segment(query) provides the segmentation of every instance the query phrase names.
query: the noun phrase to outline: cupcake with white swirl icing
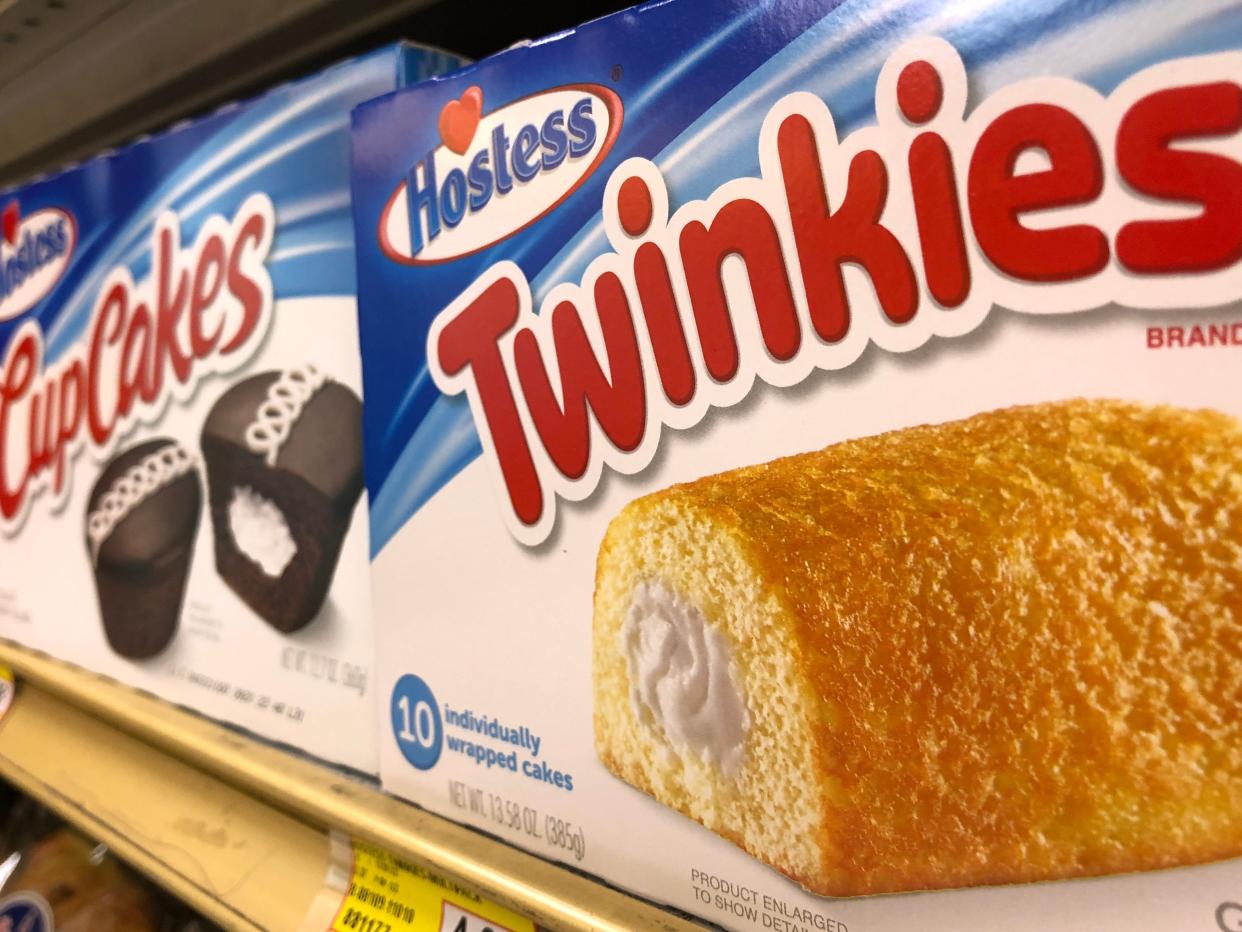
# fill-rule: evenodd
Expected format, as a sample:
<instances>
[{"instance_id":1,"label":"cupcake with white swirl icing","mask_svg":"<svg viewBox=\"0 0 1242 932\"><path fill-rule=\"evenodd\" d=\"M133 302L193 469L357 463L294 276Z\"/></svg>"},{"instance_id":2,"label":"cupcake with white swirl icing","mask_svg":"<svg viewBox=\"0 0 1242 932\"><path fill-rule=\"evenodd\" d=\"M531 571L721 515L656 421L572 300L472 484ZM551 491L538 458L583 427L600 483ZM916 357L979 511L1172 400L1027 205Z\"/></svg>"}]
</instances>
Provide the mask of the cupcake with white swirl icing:
<instances>
[{"instance_id":1,"label":"cupcake with white swirl icing","mask_svg":"<svg viewBox=\"0 0 1242 932\"><path fill-rule=\"evenodd\" d=\"M196 457L170 438L148 440L120 453L104 468L88 499L85 526L86 553L92 564L104 632L112 651L135 660L154 656L166 649L176 632L191 564L202 499Z\"/></svg>"},{"instance_id":2,"label":"cupcake with white swirl icing","mask_svg":"<svg viewBox=\"0 0 1242 932\"><path fill-rule=\"evenodd\" d=\"M217 570L222 578L260 617L282 632L293 632L318 616L330 589L342 545L362 490L361 402L355 393L310 364L253 375L228 389L214 404L203 429L202 448L206 464Z\"/></svg>"}]
</instances>

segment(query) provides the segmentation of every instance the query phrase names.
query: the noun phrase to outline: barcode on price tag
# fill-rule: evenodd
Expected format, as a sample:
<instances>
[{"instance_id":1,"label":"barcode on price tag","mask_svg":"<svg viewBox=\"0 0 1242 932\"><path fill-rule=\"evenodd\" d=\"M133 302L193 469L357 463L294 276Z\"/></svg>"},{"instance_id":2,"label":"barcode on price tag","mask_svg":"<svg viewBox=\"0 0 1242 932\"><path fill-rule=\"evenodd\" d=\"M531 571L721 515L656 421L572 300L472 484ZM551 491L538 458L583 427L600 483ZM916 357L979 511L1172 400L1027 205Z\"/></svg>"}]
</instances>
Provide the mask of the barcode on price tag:
<instances>
[{"instance_id":1,"label":"barcode on price tag","mask_svg":"<svg viewBox=\"0 0 1242 932\"><path fill-rule=\"evenodd\" d=\"M459 884L405 861L378 847L354 841L348 847L352 861L345 895L328 932L536 932L532 921L485 899Z\"/></svg>"}]
</instances>

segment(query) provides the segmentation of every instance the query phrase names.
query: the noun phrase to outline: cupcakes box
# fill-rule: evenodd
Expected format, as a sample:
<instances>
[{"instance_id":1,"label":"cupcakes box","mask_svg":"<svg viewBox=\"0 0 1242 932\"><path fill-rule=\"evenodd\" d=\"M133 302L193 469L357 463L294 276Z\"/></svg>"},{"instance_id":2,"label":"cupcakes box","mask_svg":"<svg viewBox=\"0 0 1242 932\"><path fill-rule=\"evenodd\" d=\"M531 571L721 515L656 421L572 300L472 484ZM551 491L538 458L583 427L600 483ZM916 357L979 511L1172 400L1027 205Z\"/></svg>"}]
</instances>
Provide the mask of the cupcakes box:
<instances>
[{"instance_id":1,"label":"cupcakes box","mask_svg":"<svg viewBox=\"0 0 1242 932\"><path fill-rule=\"evenodd\" d=\"M361 392L349 186L349 112L355 104L460 64L447 54L405 45L383 49L0 195L0 636L272 739L369 773L375 770L373 630L367 566L367 518L362 487Z\"/></svg>"}]
</instances>

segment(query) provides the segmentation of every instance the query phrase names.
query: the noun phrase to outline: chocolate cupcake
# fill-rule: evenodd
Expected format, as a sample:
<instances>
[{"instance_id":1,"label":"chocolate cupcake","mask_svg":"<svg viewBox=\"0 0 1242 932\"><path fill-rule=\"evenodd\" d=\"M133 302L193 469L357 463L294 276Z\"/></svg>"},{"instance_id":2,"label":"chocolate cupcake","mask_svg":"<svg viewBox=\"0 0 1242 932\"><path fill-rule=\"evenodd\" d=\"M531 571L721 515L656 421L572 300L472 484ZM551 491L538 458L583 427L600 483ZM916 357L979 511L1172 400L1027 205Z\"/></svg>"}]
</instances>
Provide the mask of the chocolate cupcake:
<instances>
[{"instance_id":1,"label":"chocolate cupcake","mask_svg":"<svg viewBox=\"0 0 1242 932\"><path fill-rule=\"evenodd\" d=\"M111 649L121 656L136 659L152 657L166 648L176 631L190 568L201 509L201 492L194 457L172 439L162 438L146 441L119 454L103 470L88 499L86 518L86 545L93 567L103 627Z\"/></svg>"},{"instance_id":2,"label":"chocolate cupcake","mask_svg":"<svg viewBox=\"0 0 1242 932\"><path fill-rule=\"evenodd\" d=\"M243 380L222 395L210 412L202 434L218 574L261 617L283 633L298 630L317 616L329 591L343 541L363 486L361 421L361 400L352 391L324 376L315 366L307 365L295 369L262 373Z\"/></svg>"}]
</instances>

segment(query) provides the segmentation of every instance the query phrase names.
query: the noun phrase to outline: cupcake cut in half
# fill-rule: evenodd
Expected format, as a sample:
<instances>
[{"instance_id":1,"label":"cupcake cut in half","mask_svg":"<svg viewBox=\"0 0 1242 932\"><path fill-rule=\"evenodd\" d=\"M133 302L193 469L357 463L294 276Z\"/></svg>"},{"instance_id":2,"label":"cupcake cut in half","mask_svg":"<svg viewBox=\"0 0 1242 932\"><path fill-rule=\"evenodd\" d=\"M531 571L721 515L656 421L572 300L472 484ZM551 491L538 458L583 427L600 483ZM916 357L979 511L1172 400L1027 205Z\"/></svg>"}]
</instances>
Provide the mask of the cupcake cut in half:
<instances>
[{"instance_id":1,"label":"cupcake cut in half","mask_svg":"<svg viewBox=\"0 0 1242 932\"><path fill-rule=\"evenodd\" d=\"M312 364L293 369L263 372L237 383L220 397L209 414L202 435L218 574L253 611L281 632L293 632L317 617L329 592L344 539L363 485L360 399L351 390L330 379Z\"/></svg>"}]
</instances>

